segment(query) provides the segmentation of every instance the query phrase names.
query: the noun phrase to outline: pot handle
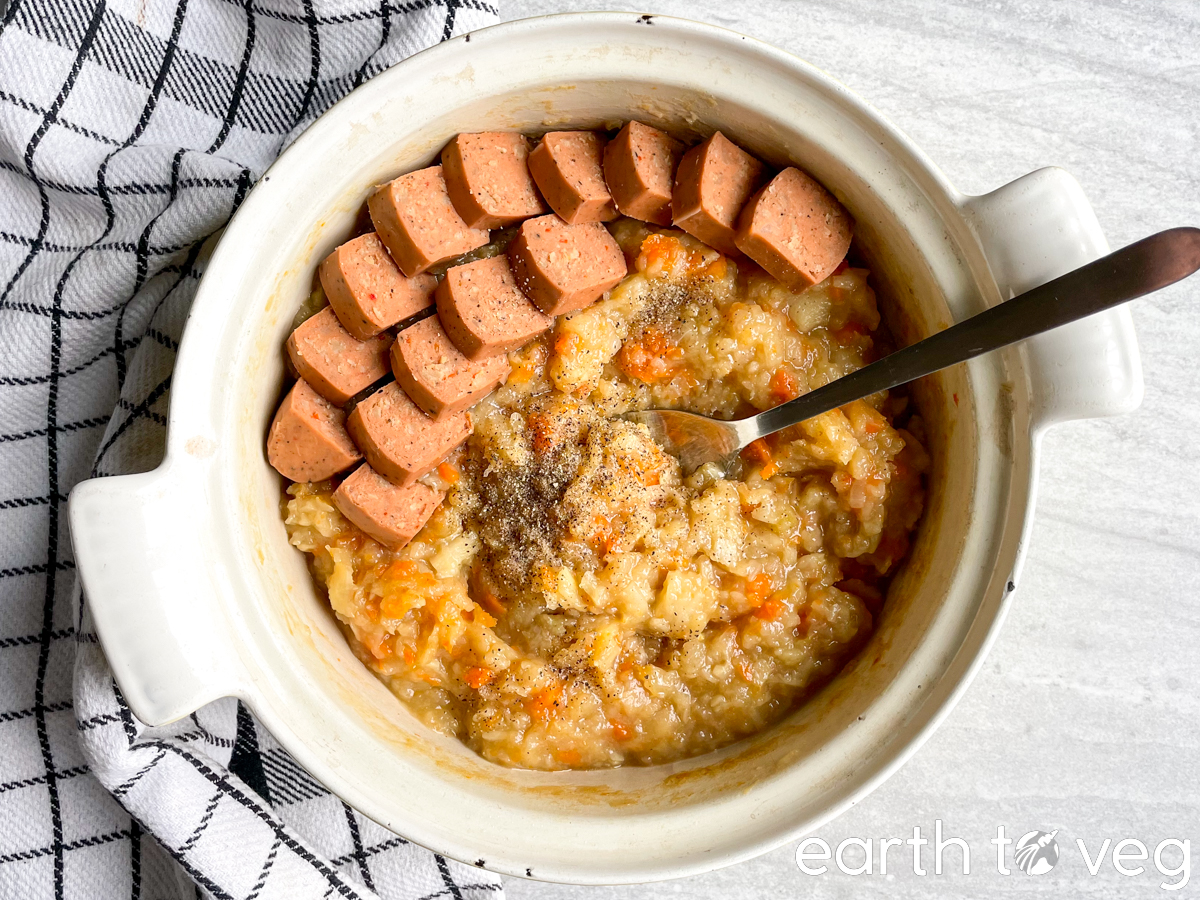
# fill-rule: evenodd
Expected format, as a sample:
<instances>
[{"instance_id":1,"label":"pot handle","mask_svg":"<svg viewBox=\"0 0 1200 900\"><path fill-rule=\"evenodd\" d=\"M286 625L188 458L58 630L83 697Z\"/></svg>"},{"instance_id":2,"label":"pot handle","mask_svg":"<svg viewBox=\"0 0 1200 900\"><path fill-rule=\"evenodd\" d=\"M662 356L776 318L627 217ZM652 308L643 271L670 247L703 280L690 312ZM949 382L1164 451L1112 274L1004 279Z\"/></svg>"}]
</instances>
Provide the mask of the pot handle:
<instances>
[{"instance_id":1,"label":"pot handle","mask_svg":"<svg viewBox=\"0 0 1200 900\"><path fill-rule=\"evenodd\" d=\"M219 601L231 591L221 581L222 569L207 550L199 526L207 509L201 472L172 472L167 465L146 474L97 478L80 483L70 493L68 515L77 569L88 606L116 681L133 712L150 726L170 723L221 697L241 694L245 682Z\"/></svg>"},{"instance_id":2,"label":"pot handle","mask_svg":"<svg viewBox=\"0 0 1200 900\"><path fill-rule=\"evenodd\" d=\"M963 214L981 246L1003 299L1011 298L1110 252L1093 209L1078 182L1062 168L1048 167L1034 171L990 193L964 199ZM1140 405L1144 393L1140 358L1131 316L1127 307L1106 311L1027 340L1023 345L1031 381L1032 416L1042 426L1070 420L1130 413Z\"/></svg>"}]
</instances>

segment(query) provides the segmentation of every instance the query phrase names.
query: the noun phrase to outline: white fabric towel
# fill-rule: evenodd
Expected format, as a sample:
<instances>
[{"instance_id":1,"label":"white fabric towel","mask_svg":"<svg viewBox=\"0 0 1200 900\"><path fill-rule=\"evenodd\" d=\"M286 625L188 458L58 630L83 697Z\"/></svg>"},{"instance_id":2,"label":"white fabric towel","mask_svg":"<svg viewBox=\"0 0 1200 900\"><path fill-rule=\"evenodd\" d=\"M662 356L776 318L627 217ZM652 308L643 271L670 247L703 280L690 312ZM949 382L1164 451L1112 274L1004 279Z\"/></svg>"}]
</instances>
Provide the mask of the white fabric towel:
<instances>
[{"instance_id":1,"label":"white fabric towel","mask_svg":"<svg viewBox=\"0 0 1200 900\"><path fill-rule=\"evenodd\" d=\"M288 898L501 898L499 879L409 844L343 805L302 771L236 700L218 701L172 727L146 728L123 703L77 591L65 517L65 495L81 478L152 469L161 457L174 353L214 234L284 145L333 102L375 73L428 45L495 21L495 8L476 0L10 0L0 27L0 541L0 898Z\"/></svg>"}]
</instances>

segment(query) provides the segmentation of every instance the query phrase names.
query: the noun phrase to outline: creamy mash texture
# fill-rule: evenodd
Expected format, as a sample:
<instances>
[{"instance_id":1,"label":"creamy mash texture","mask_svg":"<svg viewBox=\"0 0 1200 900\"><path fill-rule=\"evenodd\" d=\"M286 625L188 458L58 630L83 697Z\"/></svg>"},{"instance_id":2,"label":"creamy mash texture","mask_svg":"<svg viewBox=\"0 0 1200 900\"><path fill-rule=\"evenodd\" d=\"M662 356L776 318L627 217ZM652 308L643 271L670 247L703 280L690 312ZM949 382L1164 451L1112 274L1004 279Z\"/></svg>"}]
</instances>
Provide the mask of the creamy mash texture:
<instances>
[{"instance_id":1,"label":"creamy mash texture","mask_svg":"<svg viewBox=\"0 0 1200 900\"><path fill-rule=\"evenodd\" d=\"M730 419L769 408L861 367L888 349L866 270L846 267L804 292L792 292L751 264L740 265L682 234L621 219L612 229L631 262L631 274L601 302L557 321L553 331L509 356L513 371L506 384L473 410L474 434L426 480L450 493L418 537L400 551L388 550L348 522L333 506L331 482L290 485L284 511L291 542L306 555L357 655L420 719L500 765L540 769L591 768L668 762L712 750L769 727L837 672L870 635L890 575L905 555L924 501L923 426L902 395L874 395L753 444L727 474L710 465L686 477L643 428L615 418L630 409L668 406Z\"/></svg>"}]
</instances>

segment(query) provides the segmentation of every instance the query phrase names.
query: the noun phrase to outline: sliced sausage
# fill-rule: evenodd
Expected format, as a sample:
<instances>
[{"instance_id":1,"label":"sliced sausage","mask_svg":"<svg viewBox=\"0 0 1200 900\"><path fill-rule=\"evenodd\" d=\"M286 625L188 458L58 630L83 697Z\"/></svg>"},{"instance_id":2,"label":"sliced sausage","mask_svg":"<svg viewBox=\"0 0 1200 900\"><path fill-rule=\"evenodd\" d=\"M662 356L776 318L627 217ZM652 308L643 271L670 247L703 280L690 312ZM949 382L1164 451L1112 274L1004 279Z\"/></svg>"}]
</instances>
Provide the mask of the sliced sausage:
<instances>
[{"instance_id":1,"label":"sliced sausage","mask_svg":"<svg viewBox=\"0 0 1200 900\"><path fill-rule=\"evenodd\" d=\"M312 482L324 480L344 470L362 458L344 427L345 413L320 395L302 378L288 392L276 413L268 433L267 450L268 462L283 476L295 482Z\"/></svg>"},{"instance_id":2,"label":"sliced sausage","mask_svg":"<svg viewBox=\"0 0 1200 900\"><path fill-rule=\"evenodd\" d=\"M676 174L672 200L673 223L677 226L713 248L728 255L737 255L734 232L738 215L751 194L762 184L766 171L762 163L728 140L719 131L685 154L681 160Z\"/></svg>"},{"instance_id":3,"label":"sliced sausage","mask_svg":"<svg viewBox=\"0 0 1200 900\"><path fill-rule=\"evenodd\" d=\"M411 401L398 383L392 382L358 403L346 421L349 434L372 467L395 485L402 487L410 484L431 470L455 447L470 435L471 426L468 414L462 411L436 423Z\"/></svg>"},{"instance_id":4,"label":"sliced sausage","mask_svg":"<svg viewBox=\"0 0 1200 900\"><path fill-rule=\"evenodd\" d=\"M789 167L751 197L739 217L736 239L738 248L783 283L797 291L826 279L846 256L852 239L853 222L848 212L824 187L799 168Z\"/></svg>"},{"instance_id":5,"label":"sliced sausage","mask_svg":"<svg viewBox=\"0 0 1200 900\"><path fill-rule=\"evenodd\" d=\"M442 326L453 342L467 359L477 360L514 350L550 327L552 320L539 311L522 292L515 280L510 264L505 256L497 256L450 268L435 292L435 300Z\"/></svg>"},{"instance_id":6,"label":"sliced sausage","mask_svg":"<svg viewBox=\"0 0 1200 900\"><path fill-rule=\"evenodd\" d=\"M331 308L327 307L306 320L294 330L287 343L287 351L299 375L330 401L340 406L387 374L387 355L392 339L390 335L380 335L365 341L357 340L343 327Z\"/></svg>"},{"instance_id":7,"label":"sliced sausage","mask_svg":"<svg viewBox=\"0 0 1200 900\"><path fill-rule=\"evenodd\" d=\"M380 238L405 275L412 277L439 263L461 255L486 244L489 239L488 230L469 227L452 205L440 165L406 174L377 189L367 202L371 219Z\"/></svg>"},{"instance_id":8,"label":"sliced sausage","mask_svg":"<svg viewBox=\"0 0 1200 900\"><path fill-rule=\"evenodd\" d=\"M495 228L513 224L533 216L544 214L548 209L532 179L528 168L529 142L525 136L517 133L490 132L474 134L460 134L446 146L441 155L443 173L450 198L458 213L471 228Z\"/></svg>"},{"instance_id":9,"label":"sliced sausage","mask_svg":"<svg viewBox=\"0 0 1200 900\"><path fill-rule=\"evenodd\" d=\"M590 304L621 281L627 273L626 259L615 239L602 224L595 222L570 225L556 215L548 215L523 222L508 252L516 282L535 304L547 315L560 315L580 309Z\"/></svg>"},{"instance_id":10,"label":"sliced sausage","mask_svg":"<svg viewBox=\"0 0 1200 900\"><path fill-rule=\"evenodd\" d=\"M603 162L605 181L619 212L629 217L664 226L672 224L671 202L674 178L683 149L682 144L663 132L636 121L629 121L605 148Z\"/></svg>"},{"instance_id":11,"label":"sliced sausage","mask_svg":"<svg viewBox=\"0 0 1200 900\"><path fill-rule=\"evenodd\" d=\"M461 353L445 333L437 316L432 316L401 331L391 349L392 368L397 380L411 399L427 414L439 421L472 406L496 388L507 376L511 369L504 354L476 361L470 360Z\"/></svg>"},{"instance_id":12,"label":"sliced sausage","mask_svg":"<svg viewBox=\"0 0 1200 900\"><path fill-rule=\"evenodd\" d=\"M415 537L443 500L445 493L417 481L404 487L397 487L374 471L369 465L364 464L344 480L333 495L334 503L346 518L374 539L393 549L400 549Z\"/></svg>"},{"instance_id":13,"label":"sliced sausage","mask_svg":"<svg viewBox=\"0 0 1200 900\"><path fill-rule=\"evenodd\" d=\"M529 156L528 166L534 180L550 207L568 223L609 221L617 217L617 211L604 179L602 168L603 138L594 131L549 132Z\"/></svg>"},{"instance_id":14,"label":"sliced sausage","mask_svg":"<svg viewBox=\"0 0 1200 900\"><path fill-rule=\"evenodd\" d=\"M433 276L422 274L409 278L404 275L388 253L376 233L368 233L341 245L325 258L319 268L320 281L331 307L344 328L358 340L367 341L384 330L432 305L432 295L436 282Z\"/></svg>"}]
</instances>

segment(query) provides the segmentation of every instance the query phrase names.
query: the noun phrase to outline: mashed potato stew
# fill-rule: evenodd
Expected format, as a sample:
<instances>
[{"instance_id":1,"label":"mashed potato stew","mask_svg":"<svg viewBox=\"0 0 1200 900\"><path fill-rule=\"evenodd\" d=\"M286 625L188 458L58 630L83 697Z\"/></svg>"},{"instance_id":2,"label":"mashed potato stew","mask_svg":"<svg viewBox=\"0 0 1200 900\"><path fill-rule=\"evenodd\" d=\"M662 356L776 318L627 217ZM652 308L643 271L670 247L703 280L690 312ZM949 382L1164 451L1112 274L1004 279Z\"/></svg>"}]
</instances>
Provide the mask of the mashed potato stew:
<instances>
[{"instance_id":1,"label":"mashed potato stew","mask_svg":"<svg viewBox=\"0 0 1200 900\"><path fill-rule=\"evenodd\" d=\"M331 502L332 483L292 484L284 511L291 542L305 553L356 653L421 720L501 765L547 770L662 763L710 751L770 726L837 671L869 636L890 575L905 555L923 504L922 426L902 395L874 395L753 444L728 474L710 465L686 477L642 428L615 417L631 409L669 406L732 419L771 407L859 368L879 355L884 340L867 270L846 268L799 294L685 236L622 219L613 230L631 262L631 274L601 302L557 322L553 332L512 354L509 381L473 411L474 435L426 480L450 494L417 538L398 552L376 543L342 517Z\"/></svg>"}]
</instances>

